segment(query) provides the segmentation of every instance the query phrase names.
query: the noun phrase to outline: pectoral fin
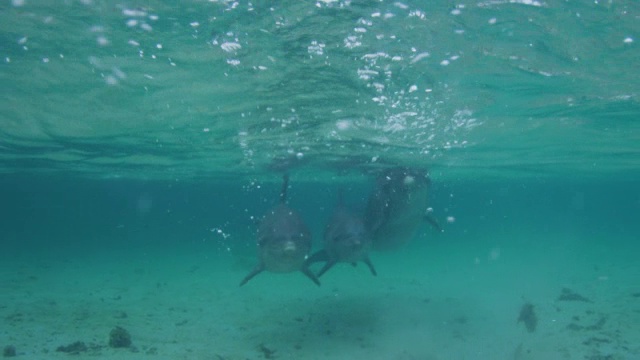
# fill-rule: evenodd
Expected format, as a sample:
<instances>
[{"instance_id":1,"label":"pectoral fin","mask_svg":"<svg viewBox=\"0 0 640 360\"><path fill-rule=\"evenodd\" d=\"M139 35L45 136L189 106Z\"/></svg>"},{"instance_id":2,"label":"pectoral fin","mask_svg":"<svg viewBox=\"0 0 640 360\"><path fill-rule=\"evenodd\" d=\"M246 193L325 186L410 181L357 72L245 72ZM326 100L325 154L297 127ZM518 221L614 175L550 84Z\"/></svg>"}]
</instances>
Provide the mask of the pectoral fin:
<instances>
[{"instance_id":1,"label":"pectoral fin","mask_svg":"<svg viewBox=\"0 0 640 360\"><path fill-rule=\"evenodd\" d=\"M317 286L319 286L321 285L318 279L308 268L305 267L301 269L301 272L314 282Z\"/></svg>"},{"instance_id":2,"label":"pectoral fin","mask_svg":"<svg viewBox=\"0 0 640 360\"><path fill-rule=\"evenodd\" d=\"M435 229L439 232L443 232L443 230L437 220L430 215L431 214L427 214L425 215L424 216L424 220L427 222Z\"/></svg>"},{"instance_id":3,"label":"pectoral fin","mask_svg":"<svg viewBox=\"0 0 640 360\"><path fill-rule=\"evenodd\" d=\"M325 262L329 261L329 256L327 252L323 249L316 252L310 256L305 260L304 266L305 268L317 262Z\"/></svg>"},{"instance_id":4,"label":"pectoral fin","mask_svg":"<svg viewBox=\"0 0 640 360\"><path fill-rule=\"evenodd\" d=\"M241 281L240 286L242 286L244 285L250 280L257 275L263 271L264 271L264 265L261 263L260 263Z\"/></svg>"},{"instance_id":5,"label":"pectoral fin","mask_svg":"<svg viewBox=\"0 0 640 360\"><path fill-rule=\"evenodd\" d=\"M377 276L377 273L369 257L365 257L363 260L363 261L369 268L372 274L372 275Z\"/></svg>"},{"instance_id":6,"label":"pectoral fin","mask_svg":"<svg viewBox=\"0 0 640 360\"><path fill-rule=\"evenodd\" d=\"M318 272L317 276L320 277L327 271L337 263L334 261L327 261L322 269Z\"/></svg>"}]
</instances>

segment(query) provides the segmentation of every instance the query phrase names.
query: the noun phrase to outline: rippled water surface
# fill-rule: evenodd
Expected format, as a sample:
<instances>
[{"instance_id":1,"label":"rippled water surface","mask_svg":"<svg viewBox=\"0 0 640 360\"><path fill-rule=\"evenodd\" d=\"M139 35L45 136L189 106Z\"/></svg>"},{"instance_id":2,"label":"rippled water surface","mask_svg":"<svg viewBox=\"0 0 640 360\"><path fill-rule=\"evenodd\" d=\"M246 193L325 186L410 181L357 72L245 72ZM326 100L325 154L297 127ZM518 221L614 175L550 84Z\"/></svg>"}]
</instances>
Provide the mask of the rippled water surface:
<instances>
[{"instance_id":1,"label":"rippled water surface","mask_svg":"<svg viewBox=\"0 0 640 360\"><path fill-rule=\"evenodd\" d=\"M565 360L640 359L639 217L640 206L640 0L557 1L525 0L422 1L334 0L307 1L139 0L2 0L0 6L0 347L21 359L70 358L61 348L79 341L86 345L79 356L119 359L338 359L409 360L462 359ZM375 177L396 165L430 172L429 191L399 193L414 201L410 219L385 232L390 238L415 227L398 250L368 254L379 275L373 277L366 265L337 264L315 285L296 270L289 274L263 273L241 288L237 286L256 264L256 227L278 200L283 172L291 175L287 201L311 230L313 251L321 250L324 230L341 193L345 206L361 216L373 191L394 194L388 187L375 188ZM117 325L131 332L133 346L111 349L108 335ZM385 206L366 213L380 215L379 227L399 207ZM440 223L443 233L421 222L423 211Z\"/></svg>"},{"instance_id":2,"label":"rippled water surface","mask_svg":"<svg viewBox=\"0 0 640 360\"><path fill-rule=\"evenodd\" d=\"M525 0L468 2L312 1L253 2L215 1L60 1L13 0L0 4L0 81L2 85L0 143L3 149L0 159L3 171L72 172L91 177L212 178L259 174L267 169L296 169L318 175L396 164L430 166L447 177L568 175L595 176L637 174L639 157L638 92L640 88L640 5L634 1L576 1L550 2Z\"/></svg>"}]
</instances>

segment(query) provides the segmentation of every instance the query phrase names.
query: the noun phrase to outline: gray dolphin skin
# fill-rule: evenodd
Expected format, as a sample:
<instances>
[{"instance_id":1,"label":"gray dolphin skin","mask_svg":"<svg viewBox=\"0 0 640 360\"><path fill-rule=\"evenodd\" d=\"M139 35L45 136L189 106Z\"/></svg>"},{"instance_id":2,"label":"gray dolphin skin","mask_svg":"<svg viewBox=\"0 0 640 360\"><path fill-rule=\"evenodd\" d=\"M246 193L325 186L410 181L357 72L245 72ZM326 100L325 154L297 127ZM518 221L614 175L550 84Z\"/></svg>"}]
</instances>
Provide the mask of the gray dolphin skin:
<instances>
[{"instance_id":1,"label":"gray dolphin skin","mask_svg":"<svg viewBox=\"0 0 640 360\"><path fill-rule=\"evenodd\" d=\"M320 277L337 263L344 262L355 264L360 261L364 262L369 268L373 276L377 275L376 271L368 256L371 245L371 238L369 233L366 229L362 217L355 214L347 209L342 200L342 195L325 230L324 237L324 249L315 253L307 259L307 266L317 262L325 262L324 266L316 275Z\"/></svg>"},{"instance_id":2,"label":"gray dolphin skin","mask_svg":"<svg viewBox=\"0 0 640 360\"><path fill-rule=\"evenodd\" d=\"M426 221L438 230L442 231L438 223L426 213L427 209L430 180L427 171L403 167L397 167L386 170L376 178L375 186L369 197L365 213L365 224L372 237L372 249L378 251L386 251L396 249L407 243L413 238L421 224Z\"/></svg>"},{"instance_id":3,"label":"gray dolphin skin","mask_svg":"<svg viewBox=\"0 0 640 360\"><path fill-rule=\"evenodd\" d=\"M288 183L288 175L284 175L282 189L280 197L280 203L265 215L258 228L257 235L257 241L259 262L256 266L241 282L240 286L245 284L254 277L265 270L277 273L283 273L301 271L317 285L320 285L319 280L305 265L305 260L311 250L312 244L311 233L299 214L286 204Z\"/></svg>"}]
</instances>

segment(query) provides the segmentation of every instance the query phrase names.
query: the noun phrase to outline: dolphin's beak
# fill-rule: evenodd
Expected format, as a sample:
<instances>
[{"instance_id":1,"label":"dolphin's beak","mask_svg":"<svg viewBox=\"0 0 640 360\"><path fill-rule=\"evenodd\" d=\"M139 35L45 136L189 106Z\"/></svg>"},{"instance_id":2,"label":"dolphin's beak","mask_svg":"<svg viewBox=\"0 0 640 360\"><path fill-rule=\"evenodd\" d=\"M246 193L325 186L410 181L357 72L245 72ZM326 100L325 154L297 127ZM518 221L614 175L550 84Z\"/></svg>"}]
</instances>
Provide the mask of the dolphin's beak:
<instances>
[{"instance_id":1,"label":"dolphin's beak","mask_svg":"<svg viewBox=\"0 0 640 360\"><path fill-rule=\"evenodd\" d=\"M284 252L288 253L295 252L296 250L296 246L294 242L292 241L287 241L285 244L284 248Z\"/></svg>"}]
</instances>

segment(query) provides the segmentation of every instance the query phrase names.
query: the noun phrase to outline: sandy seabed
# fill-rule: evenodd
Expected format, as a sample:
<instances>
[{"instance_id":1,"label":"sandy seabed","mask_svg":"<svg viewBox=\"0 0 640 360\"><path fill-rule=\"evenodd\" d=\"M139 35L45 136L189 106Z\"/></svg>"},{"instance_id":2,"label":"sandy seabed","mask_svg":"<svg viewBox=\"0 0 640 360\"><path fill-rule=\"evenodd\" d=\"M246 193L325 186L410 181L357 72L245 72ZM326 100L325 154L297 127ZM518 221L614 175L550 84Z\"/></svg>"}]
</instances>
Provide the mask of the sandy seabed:
<instances>
[{"instance_id":1,"label":"sandy seabed","mask_svg":"<svg viewBox=\"0 0 640 360\"><path fill-rule=\"evenodd\" d=\"M374 253L371 257L380 275L373 277L365 266L338 265L321 278L323 285L319 288L301 274L261 274L242 288L237 285L256 260L250 254L233 254L207 245L126 249L81 250L74 255L25 252L12 256L4 253L0 267L0 346L15 346L17 359L69 358L75 356L56 349L80 341L87 346L75 358L134 359L434 359L640 359L640 268L633 250L594 239L587 247L571 239L502 241L486 240L467 247L445 238L422 243L416 242L394 253ZM132 347L114 349L108 345L110 330L119 325L131 333ZM524 304L532 304L533 313L523 321L518 321Z\"/></svg>"}]
</instances>

